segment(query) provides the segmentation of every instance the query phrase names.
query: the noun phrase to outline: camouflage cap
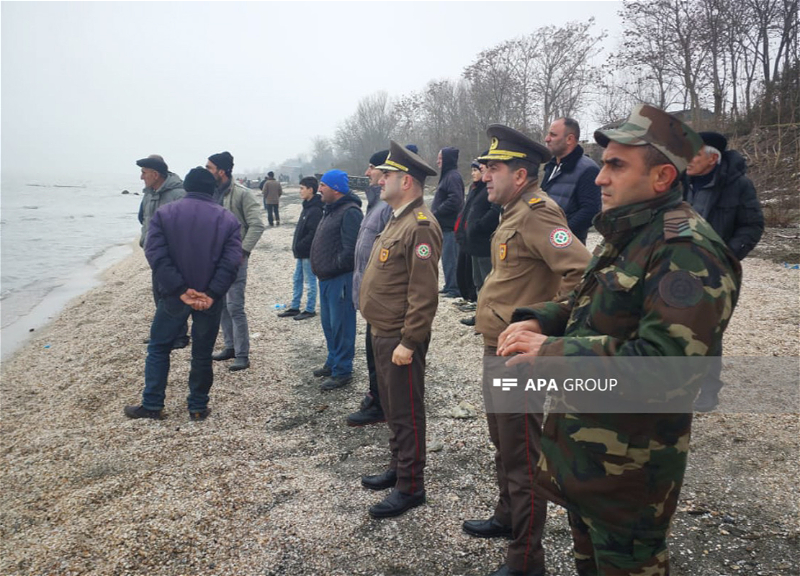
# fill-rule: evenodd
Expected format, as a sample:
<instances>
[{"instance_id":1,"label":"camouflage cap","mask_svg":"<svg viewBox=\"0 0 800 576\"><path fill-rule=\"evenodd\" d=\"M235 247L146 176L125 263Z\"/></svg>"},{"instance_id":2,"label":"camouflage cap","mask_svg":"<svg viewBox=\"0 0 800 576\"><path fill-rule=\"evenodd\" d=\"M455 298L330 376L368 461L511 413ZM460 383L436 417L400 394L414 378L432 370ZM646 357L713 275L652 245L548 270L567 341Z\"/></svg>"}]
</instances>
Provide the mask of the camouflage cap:
<instances>
[{"instance_id":1,"label":"camouflage cap","mask_svg":"<svg viewBox=\"0 0 800 576\"><path fill-rule=\"evenodd\" d=\"M393 140L390 140L390 148L389 153L383 164L376 166L376 169L383 171L401 171L409 174L424 185L426 176L434 176L438 173L420 157L412 151L402 146Z\"/></svg>"},{"instance_id":2,"label":"camouflage cap","mask_svg":"<svg viewBox=\"0 0 800 576\"><path fill-rule=\"evenodd\" d=\"M600 130L595 131L594 136L597 143L603 148L607 147L609 141L614 141L624 145L633 146L651 145L665 155L681 174L703 146L702 138L687 125L668 113L652 106L644 104L640 104L635 107L626 121L616 129Z\"/></svg>"}]
</instances>

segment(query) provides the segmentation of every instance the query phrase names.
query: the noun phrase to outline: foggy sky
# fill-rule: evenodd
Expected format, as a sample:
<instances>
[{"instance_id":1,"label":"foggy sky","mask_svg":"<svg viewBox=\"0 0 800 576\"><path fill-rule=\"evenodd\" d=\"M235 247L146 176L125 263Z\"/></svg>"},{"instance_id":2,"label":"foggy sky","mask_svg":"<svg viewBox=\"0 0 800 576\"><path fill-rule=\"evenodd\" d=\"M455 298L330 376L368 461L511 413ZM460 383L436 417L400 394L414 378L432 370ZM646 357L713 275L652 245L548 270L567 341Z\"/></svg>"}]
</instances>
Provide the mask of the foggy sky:
<instances>
[{"instance_id":1,"label":"foggy sky","mask_svg":"<svg viewBox=\"0 0 800 576\"><path fill-rule=\"evenodd\" d=\"M139 172L133 161L152 153L162 154L172 170L182 175L213 153L228 149L235 157L235 171L265 167L310 150L314 136L333 137L338 124L355 111L358 100L381 89L395 97L422 89L431 79L456 79L478 53L504 40L527 34L542 26L596 16L595 32L610 31L605 44L612 49L619 33L618 2L248 2L244 3L154 2L2 2L2 72L1 109L2 119L2 172L70 175Z\"/></svg>"}]
</instances>

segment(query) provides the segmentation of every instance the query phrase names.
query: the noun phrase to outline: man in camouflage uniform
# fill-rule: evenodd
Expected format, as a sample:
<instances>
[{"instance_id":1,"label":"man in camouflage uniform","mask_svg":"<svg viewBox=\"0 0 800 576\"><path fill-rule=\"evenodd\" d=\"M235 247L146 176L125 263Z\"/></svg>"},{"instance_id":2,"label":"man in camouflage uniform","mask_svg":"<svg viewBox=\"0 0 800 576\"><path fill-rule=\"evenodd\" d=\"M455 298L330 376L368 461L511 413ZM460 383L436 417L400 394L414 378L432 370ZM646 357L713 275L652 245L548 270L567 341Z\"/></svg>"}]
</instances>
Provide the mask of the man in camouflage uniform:
<instances>
[{"instance_id":1,"label":"man in camouflage uniform","mask_svg":"<svg viewBox=\"0 0 800 576\"><path fill-rule=\"evenodd\" d=\"M737 260L717 234L682 198L679 177L703 143L698 135L671 115L650 106L639 105L619 129L594 132L595 139L605 150L597 183L602 189L603 211L593 222L603 239L581 281L565 303L546 303L515 311L512 324L498 339L498 355L524 354L511 363L539 356L607 356L630 357L661 356L711 356L718 346L738 298L742 272ZM670 572L666 538L684 477L692 420L691 408L681 413L637 414L567 414L556 405L545 422L537 474L537 493L567 508L574 541L576 563L579 575L665 575ZM664 398L682 393L690 406L699 385L699 378L686 381L668 377L661 380L675 389L658 389ZM659 382L658 374L646 375Z\"/></svg>"}]
</instances>

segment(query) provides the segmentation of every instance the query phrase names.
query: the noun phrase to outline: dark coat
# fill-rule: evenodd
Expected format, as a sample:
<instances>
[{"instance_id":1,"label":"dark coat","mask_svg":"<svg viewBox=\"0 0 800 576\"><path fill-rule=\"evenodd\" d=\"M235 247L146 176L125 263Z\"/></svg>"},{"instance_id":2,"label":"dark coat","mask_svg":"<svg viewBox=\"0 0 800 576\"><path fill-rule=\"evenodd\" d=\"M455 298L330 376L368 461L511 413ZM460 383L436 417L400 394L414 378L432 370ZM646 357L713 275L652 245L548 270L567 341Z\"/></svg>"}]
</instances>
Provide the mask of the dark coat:
<instances>
[{"instance_id":1,"label":"dark coat","mask_svg":"<svg viewBox=\"0 0 800 576\"><path fill-rule=\"evenodd\" d=\"M456 234L459 245L468 255L478 257L489 257L491 253L491 237L498 224L502 208L488 201L488 190L484 182L480 181L471 186L462 212L459 216L458 228Z\"/></svg>"},{"instance_id":2,"label":"dark coat","mask_svg":"<svg viewBox=\"0 0 800 576\"><path fill-rule=\"evenodd\" d=\"M211 196L200 193L190 192L183 198L165 205L158 209L150 220L145 248L145 255L153 271L157 291L160 296L181 296L189 287L205 293L215 300L225 295L236 278L243 255L241 246L240 225L236 217L213 200Z\"/></svg>"},{"instance_id":3,"label":"dark coat","mask_svg":"<svg viewBox=\"0 0 800 576\"><path fill-rule=\"evenodd\" d=\"M354 194L350 193L343 196L334 203L325 205L323 211L323 217L318 227L312 243L310 256L312 271L319 280L324 281L353 271L355 247L363 215L361 208L362 201Z\"/></svg>"},{"instance_id":4,"label":"dark coat","mask_svg":"<svg viewBox=\"0 0 800 576\"><path fill-rule=\"evenodd\" d=\"M464 182L457 168L458 148L447 147L442 149L442 159L441 176L431 206L431 211L439 223L442 231L452 231L459 213L464 205Z\"/></svg>"},{"instance_id":5,"label":"dark coat","mask_svg":"<svg viewBox=\"0 0 800 576\"><path fill-rule=\"evenodd\" d=\"M562 159L559 173L552 179L550 178L557 165L557 161L555 157L546 164L542 181L541 187L562 209L566 215L569 228L578 239L585 244L589 228L595 215L601 211L601 196L600 187L595 184L595 180L599 172L599 168L595 162L585 155L582 147L578 145L574 150Z\"/></svg>"},{"instance_id":6,"label":"dark coat","mask_svg":"<svg viewBox=\"0 0 800 576\"><path fill-rule=\"evenodd\" d=\"M303 201L301 214L295 229L292 246L293 256L298 259L310 259L311 247L316 230L322 218L323 212L323 203L320 194L314 194L311 199Z\"/></svg>"},{"instance_id":7,"label":"dark coat","mask_svg":"<svg viewBox=\"0 0 800 576\"><path fill-rule=\"evenodd\" d=\"M720 236L737 258L741 260L757 245L764 231L764 216L753 183L746 175L747 168L745 159L737 151L729 150L724 152L714 180L711 202L712 207L707 219L716 233Z\"/></svg>"}]
</instances>

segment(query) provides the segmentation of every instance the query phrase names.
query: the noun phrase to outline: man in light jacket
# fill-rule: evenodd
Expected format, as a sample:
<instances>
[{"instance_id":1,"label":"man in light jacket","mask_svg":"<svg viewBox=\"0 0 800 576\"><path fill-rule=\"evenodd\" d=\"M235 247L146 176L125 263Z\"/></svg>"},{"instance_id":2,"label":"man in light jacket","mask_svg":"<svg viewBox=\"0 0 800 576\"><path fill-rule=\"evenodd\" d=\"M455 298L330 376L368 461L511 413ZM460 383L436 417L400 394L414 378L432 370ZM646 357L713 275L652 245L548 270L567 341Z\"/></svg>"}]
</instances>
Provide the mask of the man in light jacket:
<instances>
[{"instance_id":1,"label":"man in light jacket","mask_svg":"<svg viewBox=\"0 0 800 576\"><path fill-rule=\"evenodd\" d=\"M225 347L221 352L214 354L213 359L219 361L235 358L234 362L229 367L230 371L244 370L250 367L249 354L250 345L248 324L244 306L248 263L249 257L265 228L257 201L250 190L232 180L233 156L227 151L209 156L206 168L214 176L216 183L214 200L235 215L241 226L242 248L242 262L236 279L225 297L225 307L222 313L221 323Z\"/></svg>"}]
</instances>

